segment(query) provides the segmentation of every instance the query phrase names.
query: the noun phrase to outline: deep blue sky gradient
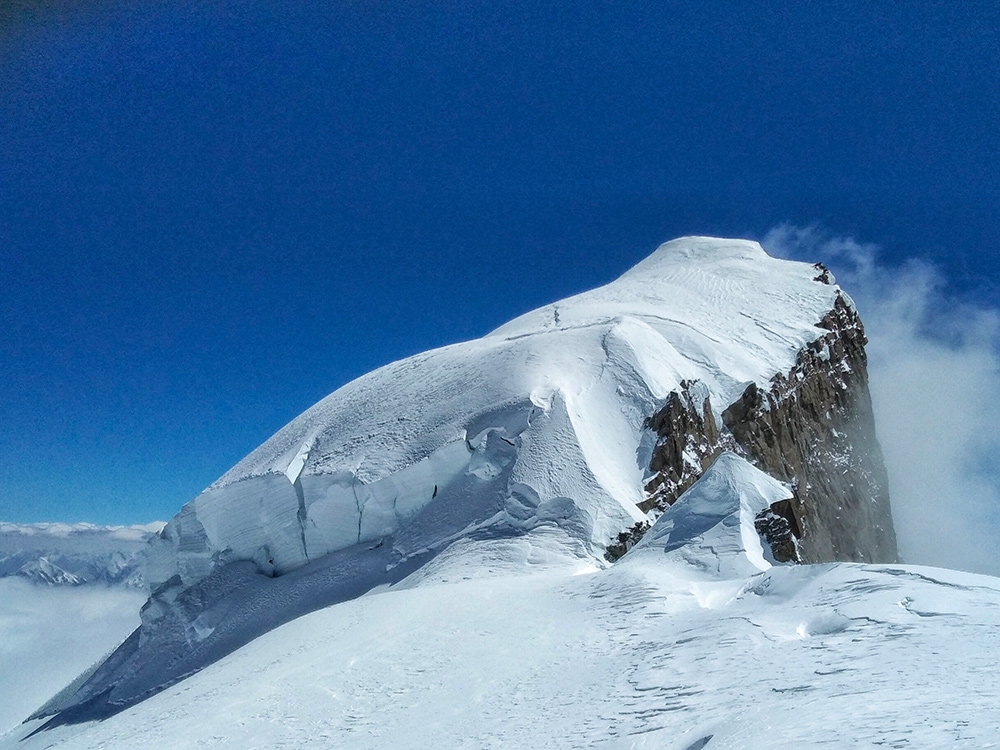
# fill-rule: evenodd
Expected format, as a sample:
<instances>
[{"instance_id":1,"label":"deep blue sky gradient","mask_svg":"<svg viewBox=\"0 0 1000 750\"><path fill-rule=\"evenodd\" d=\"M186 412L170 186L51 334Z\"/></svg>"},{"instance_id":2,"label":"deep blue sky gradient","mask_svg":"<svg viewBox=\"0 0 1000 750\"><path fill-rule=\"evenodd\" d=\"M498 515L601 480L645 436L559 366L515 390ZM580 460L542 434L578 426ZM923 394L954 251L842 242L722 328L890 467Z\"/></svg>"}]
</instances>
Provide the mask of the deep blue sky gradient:
<instances>
[{"instance_id":1,"label":"deep blue sky gradient","mask_svg":"<svg viewBox=\"0 0 1000 750\"><path fill-rule=\"evenodd\" d=\"M421 350L481 335L527 309L611 280L669 238L691 233L760 237L778 223L813 224L883 246L889 264L915 255L941 264L956 292L984 304L1000 303L1000 4L994 2L820 3L358 1L277 3L270 0L71 2L9 2L0 12L0 520L134 522L166 518L276 429L341 384L379 365Z\"/></svg>"}]
</instances>

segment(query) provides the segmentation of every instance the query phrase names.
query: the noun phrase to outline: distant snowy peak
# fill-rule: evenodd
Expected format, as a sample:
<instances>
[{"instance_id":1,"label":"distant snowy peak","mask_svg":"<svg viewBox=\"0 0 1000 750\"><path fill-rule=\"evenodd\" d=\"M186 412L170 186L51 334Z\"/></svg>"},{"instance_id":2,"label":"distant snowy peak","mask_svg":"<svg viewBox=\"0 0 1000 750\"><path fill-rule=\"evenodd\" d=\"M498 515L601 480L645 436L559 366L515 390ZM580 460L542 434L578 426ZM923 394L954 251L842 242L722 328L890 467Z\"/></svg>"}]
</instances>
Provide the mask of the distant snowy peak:
<instances>
[{"instance_id":1,"label":"distant snowy peak","mask_svg":"<svg viewBox=\"0 0 1000 750\"><path fill-rule=\"evenodd\" d=\"M92 582L139 587L144 587L143 567L145 550L149 541L166 524L158 522L145 525L102 527L87 523L71 524L52 523L22 524L0 522L0 577L15 575L41 584L74 586Z\"/></svg>"},{"instance_id":2,"label":"distant snowy peak","mask_svg":"<svg viewBox=\"0 0 1000 750\"><path fill-rule=\"evenodd\" d=\"M0 536L16 536L29 538L70 539L82 541L86 539L105 538L123 542L145 542L150 536L159 532L167 523L158 521L140 525L131 525L101 526L85 522L72 524L62 523L47 523L19 524L0 521Z\"/></svg>"},{"instance_id":3,"label":"distant snowy peak","mask_svg":"<svg viewBox=\"0 0 1000 750\"><path fill-rule=\"evenodd\" d=\"M16 575L38 583L58 585L68 585L72 586L81 585L86 582L82 577L73 574L54 564L45 557L41 557L26 562L17 570Z\"/></svg>"}]
</instances>

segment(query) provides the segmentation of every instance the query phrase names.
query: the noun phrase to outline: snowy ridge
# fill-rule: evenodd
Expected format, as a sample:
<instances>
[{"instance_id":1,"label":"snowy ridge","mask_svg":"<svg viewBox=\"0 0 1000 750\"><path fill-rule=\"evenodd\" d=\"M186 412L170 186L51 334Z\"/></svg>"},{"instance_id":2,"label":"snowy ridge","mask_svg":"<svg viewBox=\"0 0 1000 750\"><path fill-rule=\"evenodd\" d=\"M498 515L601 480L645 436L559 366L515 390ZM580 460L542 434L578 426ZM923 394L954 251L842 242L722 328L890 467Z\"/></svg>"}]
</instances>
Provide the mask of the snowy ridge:
<instances>
[{"instance_id":1,"label":"snowy ridge","mask_svg":"<svg viewBox=\"0 0 1000 750\"><path fill-rule=\"evenodd\" d=\"M262 572L282 574L338 550L391 538L398 560L439 548L473 529L508 527L524 531L549 522L570 529L594 556L612 536L641 519L646 452L644 421L682 379L701 379L719 410L734 400L750 382L764 383L793 365L797 351L823 333L815 326L841 293L837 287L818 281L813 266L770 258L755 242L685 237L662 245L652 256L609 285L530 312L480 339L431 351L385 366L344 386L288 424L185 507L164 531L148 575L155 587L177 574L185 585L202 579L220 563L252 559Z\"/></svg>"}]
</instances>

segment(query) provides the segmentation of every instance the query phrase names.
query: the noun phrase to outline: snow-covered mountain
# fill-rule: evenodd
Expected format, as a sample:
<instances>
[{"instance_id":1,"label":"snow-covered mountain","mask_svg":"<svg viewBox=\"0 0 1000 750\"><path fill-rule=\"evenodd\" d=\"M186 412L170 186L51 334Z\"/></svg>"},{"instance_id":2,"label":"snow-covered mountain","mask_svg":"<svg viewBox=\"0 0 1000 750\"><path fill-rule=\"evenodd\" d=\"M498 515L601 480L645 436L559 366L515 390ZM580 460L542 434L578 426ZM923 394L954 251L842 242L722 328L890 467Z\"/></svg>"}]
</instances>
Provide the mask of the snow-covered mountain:
<instances>
[{"instance_id":1,"label":"snow-covered mountain","mask_svg":"<svg viewBox=\"0 0 1000 750\"><path fill-rule=\"evenodd\" d=\"M148 543L165 525L158 522L140 526L102 527L87 523L70 524L54 523L22 524L0 522L0 578L16 575L36 583L60 585L79 585L92 582L130 586L142 589L145 585L143 572L144 558Z\"/></svg>"},{"instance_id":2,"label":"snow-covered mountain","mask_svg":"<svg viewBox=\"0 0 1000 750\"><path fill-rule=\"evenodd\" d=\"M991 737L990 677L966 651L946 645L958 626L988 660L1000 649L990 634L1000 583L984 577L924 572L898 565L885 479L868 397L863 328L849 298L822 267L770 258L755 242L686 237L667 244L611 284L528 313L484 337L395 362L342 387L281 430L178 512L151 544L147 574L153 593L142 610L142 626L106 661L40 709L9 741L61 747L247 746L513 746L702 748L782 746L832 740L831 715L839 716L848 747L913 738L915 745ZM927 648L940 655L932 670L945 700L921 693L898 699ZM914 709L931 718L920 732L904 730ZM872 712L872 689L890 703L881 719ZM884 667L899 649L899 671Z\"/></svg>"},{"instance_id":3,"label":"snow-covered mountain","mask_svg":"<svg viewBox=\"0 0 1000 750\"><path fill-rule=\"evenodd\" d=\"M855 369L864 389L864 362L830 354L858 325L849 301L824 269L768 257L756 242L687 238L663 245L652 256L609 285L528 313L481 339L436 350L388 365L343 387L283 428L182 510L166 527L149 570L154 588L174 578L187 587L234 560L252 560L260 573L281 575L334 552L391 538L396 563L439 549L472 527L521 533L553 520L571 531L584 553L597 554L623 529L647 519L648 485L657 437L647 424L670 397L697 383L716 423L742 423L759 404L743 404L749 393L768 395L790 378L773 400L795 401L805 353L839 373ZM726 421L725 409L742 404L740 417ZM891 539L891 521L885 501L881 519ZM762 424L755 431L776 432L781 426ZM826 388L847 390L844 382L832 382ZM895 557L894 544L887 544L886 557Z\"/></svg>"}]
</instances>

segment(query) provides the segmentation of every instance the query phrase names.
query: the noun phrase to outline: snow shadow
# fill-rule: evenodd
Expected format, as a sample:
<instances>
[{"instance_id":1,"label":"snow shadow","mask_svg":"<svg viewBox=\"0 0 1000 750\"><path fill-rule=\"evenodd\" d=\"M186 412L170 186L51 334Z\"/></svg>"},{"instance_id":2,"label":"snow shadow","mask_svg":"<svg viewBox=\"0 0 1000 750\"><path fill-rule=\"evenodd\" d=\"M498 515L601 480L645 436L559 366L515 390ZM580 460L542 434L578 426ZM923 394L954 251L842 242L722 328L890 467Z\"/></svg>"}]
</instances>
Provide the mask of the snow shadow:
<instances>
[{"instance_id":1,"label":"snow shadow","mask_svg":"<svg viewBox=\"0 0 1000 750\"><path fill-rule=\"evenodd\" d=\"M28 736L62 725L102 720L119 713L203 669L270 630L313 611L359 597L377 587L396 584L433 558L432 551L400 562L392 550L392 542L388 538L381 543L360 545L327 555L316 562L274 579L261 574L252 561L239 561L218 568L199 583L175 593L168 586L153 595L144 608L163 607L165 615L141 625L82 685L76 684L54 698L28 720L52 717ZM171 597L166 607L162 597Z\"/></svg>"}]
</instances>

